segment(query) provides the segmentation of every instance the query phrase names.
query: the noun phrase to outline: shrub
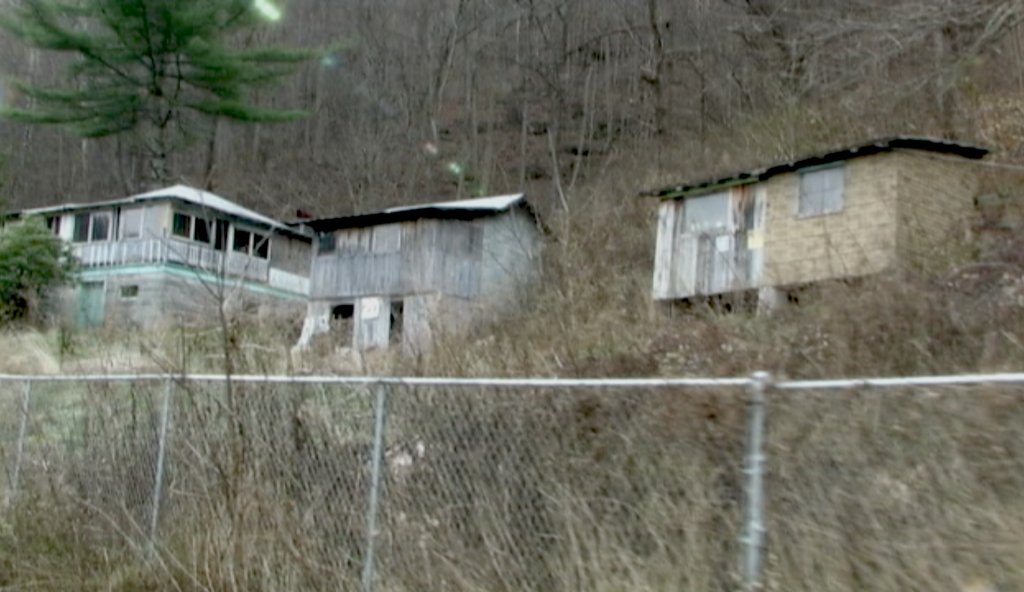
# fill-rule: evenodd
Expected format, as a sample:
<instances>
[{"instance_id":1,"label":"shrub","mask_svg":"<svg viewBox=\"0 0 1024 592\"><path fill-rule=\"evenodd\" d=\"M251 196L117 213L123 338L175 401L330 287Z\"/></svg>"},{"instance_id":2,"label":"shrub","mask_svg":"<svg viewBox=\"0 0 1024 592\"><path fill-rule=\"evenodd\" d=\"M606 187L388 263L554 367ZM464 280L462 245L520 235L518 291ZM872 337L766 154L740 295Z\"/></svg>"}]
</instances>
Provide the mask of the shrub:
<instances>
[{"instance_id":1,"label":"shrub","mask_svg":"<svg viewBox=\"0 0 1024 592\"><path fill-rule=\"evenodd\" d=\"M76 262L68 246L58 238L53 236L41 220L34 218L28 218L22 221L11 224L0 230L0 322L23 321L31 322L40 321L43 308L42 304L51 290L70 281L75 268Z\"/></svg>"}]
</instances>

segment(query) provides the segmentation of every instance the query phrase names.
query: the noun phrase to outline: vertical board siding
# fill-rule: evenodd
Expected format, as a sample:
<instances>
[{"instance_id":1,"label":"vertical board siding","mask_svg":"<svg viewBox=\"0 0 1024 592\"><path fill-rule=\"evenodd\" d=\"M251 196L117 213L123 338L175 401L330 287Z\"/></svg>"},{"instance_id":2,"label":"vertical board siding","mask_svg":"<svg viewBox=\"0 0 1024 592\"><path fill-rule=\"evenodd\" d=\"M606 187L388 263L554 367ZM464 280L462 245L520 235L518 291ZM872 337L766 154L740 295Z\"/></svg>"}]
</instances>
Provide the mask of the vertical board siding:
<instances>
[{"instance_id":1,"label":"vertical board siding","mask_svg":"<svg viewBox=\"0 0 1024 592\"><path fill-rule=\"evenodd\" d=\"M421 219L415 221L339 231L339 242L337 251L315 258L311 278L311 296L318 298L350 298L378 295L396 295L436 292L467 298L477 297L480 289L480 256L483 230L476 221Z\"/></svg>"},{"instance_id":2,"label":"vertical board siding","mask_svg":"<svg viewBox=\"0 0 1024 592\"><path fill-rule=\"evenodd\" d=\"M653 295L655 299L667 299L675 292L673 288L673 256L676 238L676 218L682 206L682 200L662 201L659 207L658 215L653 283Z\"/></svg>"}]
</instances>

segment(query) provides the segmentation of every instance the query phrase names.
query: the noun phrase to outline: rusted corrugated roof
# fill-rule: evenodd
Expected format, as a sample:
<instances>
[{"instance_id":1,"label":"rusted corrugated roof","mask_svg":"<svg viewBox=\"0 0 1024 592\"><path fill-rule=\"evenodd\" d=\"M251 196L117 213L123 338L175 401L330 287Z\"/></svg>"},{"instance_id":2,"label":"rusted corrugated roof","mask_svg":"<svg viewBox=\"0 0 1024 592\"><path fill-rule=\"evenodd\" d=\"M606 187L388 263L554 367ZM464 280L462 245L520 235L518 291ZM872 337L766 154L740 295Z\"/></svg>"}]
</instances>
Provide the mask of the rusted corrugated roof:
<instances>
[{"instance_id":1,"label":"rusted corrugated roof","mask_svg":"<svg viewBox=\"0 0 1024 592\"><path fill-rule=\"evenodd\" d=\"M909 136L891 136L825 152L776 163L766 166L724 175L719 175L696 181L690 181L654 190L643 191L639 195L671 199L723 187L757 182L779 174L809 167L832 163L857 157L900 149L923 150L951 154L971 159L979 159L988 154L989 150L980 146L943 139Z\"/></svg>"}]
</instances>

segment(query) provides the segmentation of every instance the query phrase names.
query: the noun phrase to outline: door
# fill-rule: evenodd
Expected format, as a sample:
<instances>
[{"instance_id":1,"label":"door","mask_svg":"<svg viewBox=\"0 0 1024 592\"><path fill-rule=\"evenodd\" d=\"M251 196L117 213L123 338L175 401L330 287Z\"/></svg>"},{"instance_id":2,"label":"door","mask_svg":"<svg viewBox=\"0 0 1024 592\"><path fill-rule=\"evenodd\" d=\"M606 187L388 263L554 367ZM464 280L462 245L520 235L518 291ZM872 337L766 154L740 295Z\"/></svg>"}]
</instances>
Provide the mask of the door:
<instances>
[{"instance_id":1,"label":"door","mask_svg":"<svg viewBox=\"0 0 1024 592\"><path fill-rule=\"evenodd\" d=\"M76 323L79 327L95 327L103 324L105 316L105 284L101 280L91 282L82 282L79 287L77 302Z\"/></svg>"},{"instance_id":2,"label":"door","mask_svg":"<svg viewBox=\"0 0 1024 592\"><path fill-rule=\"evenodd\" d=\"M737 272L737 260L734 217L731 205L730 192L725 191L686 199L683 204L683 218L679 243L682 248L680 261L687 272L692 270L693 276L683 280L694 294L718 294L732 289Z\"/></svg>"}]
</instances>

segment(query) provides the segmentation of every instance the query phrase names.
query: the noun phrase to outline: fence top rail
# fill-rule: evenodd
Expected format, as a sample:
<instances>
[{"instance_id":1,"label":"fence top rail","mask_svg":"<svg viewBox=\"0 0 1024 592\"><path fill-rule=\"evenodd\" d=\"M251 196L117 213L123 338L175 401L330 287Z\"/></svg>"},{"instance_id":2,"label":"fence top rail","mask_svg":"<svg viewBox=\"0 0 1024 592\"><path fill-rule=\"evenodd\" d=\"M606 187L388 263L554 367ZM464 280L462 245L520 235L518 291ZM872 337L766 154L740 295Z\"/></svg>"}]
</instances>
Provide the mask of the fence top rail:
<instances>
[{"instance_id":1,"label":"fence top rail","mask_svg":"<svg viewBox=\"0 0 1024 592\"><path fill-rule=\"evenodd\" d=\"M426 377L346 376L322 375L231 375L230 380L234 382L267 383L342 384L369 385L450 386L564 387L619 387L728 386L741 387L750 384L750 378L611 378L603 379L531 378L474 378ZM222 374L129 374L107 375L24 375L0 374L0 381L79 382L152 381L224 382L229 378Z\"/></svg>"},{"instance_id":2,"label":"fence top rail","mask_svg":"<svg viewBox=\"0 0 1024 592\"><path fill-rule=\"evenodd\" d=\"M738 387L748 386L756 382L755 377L713 378L601 378L583 379L561 378L483 378L304 375L233 375L229 377L222 374L139 374L21 375L0 373L0 381L69 382L185 381L192 382L223 382L229 379L235 382L293 384L335 384L475 387L486 386L523 387L586 387L609 388L636 387ZM876 378L768 381L769 388L781 390L838 390L876 387L973 385L987 383L1024 384L1024 373L1002 373Z\"/></svg>"}]
</instances>

